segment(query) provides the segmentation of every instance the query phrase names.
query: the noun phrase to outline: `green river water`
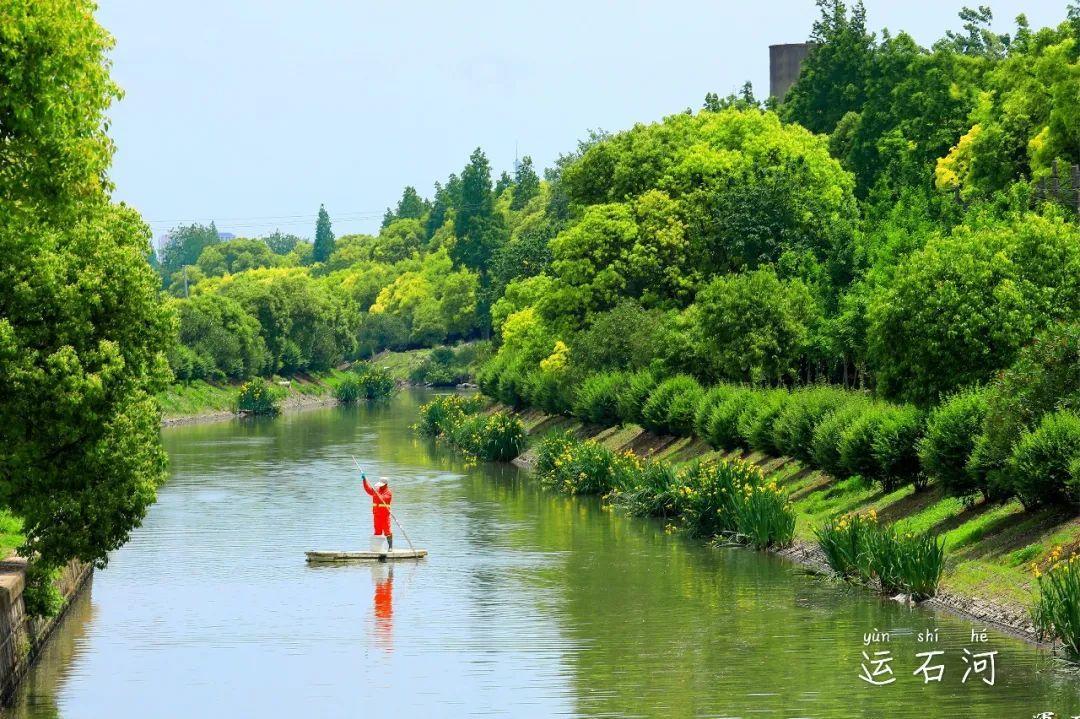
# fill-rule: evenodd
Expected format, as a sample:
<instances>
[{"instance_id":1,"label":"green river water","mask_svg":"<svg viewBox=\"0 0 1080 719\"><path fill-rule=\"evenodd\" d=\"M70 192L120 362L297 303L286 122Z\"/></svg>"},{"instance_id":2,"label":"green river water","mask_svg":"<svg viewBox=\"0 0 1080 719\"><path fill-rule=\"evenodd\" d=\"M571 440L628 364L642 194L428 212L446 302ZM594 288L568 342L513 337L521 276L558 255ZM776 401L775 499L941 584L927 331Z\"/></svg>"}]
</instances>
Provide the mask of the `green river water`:
<instances>
[{"instance_id":1,"label":"green river water","mask_svg":"<svg viewBox=\"0 0 1080 719\"><path fill-rule=\"evenodd\" d=\"M623 517L587 499L552 496L510 465L470 466L450 450L414 437L410 428L425 391L402 393L384 407L322 408L271 419L164 428L172 475L144 523L74 605L7 713L19 718L580 716L587 717L1027 717L1049 710L1066 717L1080 713L1080 678L1042 650L991 630L985 643L971 640L983 626L943 612L905 608L868 593L808 576L796 566L775 556L738 549L716 549L666 532L659 523ZM388 476L395 493L394 508L415 543L432 552L422 563L306 566L304 550L367 548L371 526L369 498L361 492L349 455L355 454L373 476ZM988 670L962 677L975 660L974 654L994 652L994 685L987 684ZM945 667L939 682L915 673L925 651L942 651L930 661ZM872 660L889 658L877 687L860 678L863 664L873 670ZM889 641L864 646L864 634L888 631ZM937 629L937 642L917 641L928 629Z\"/></svg>"}]
</instances>

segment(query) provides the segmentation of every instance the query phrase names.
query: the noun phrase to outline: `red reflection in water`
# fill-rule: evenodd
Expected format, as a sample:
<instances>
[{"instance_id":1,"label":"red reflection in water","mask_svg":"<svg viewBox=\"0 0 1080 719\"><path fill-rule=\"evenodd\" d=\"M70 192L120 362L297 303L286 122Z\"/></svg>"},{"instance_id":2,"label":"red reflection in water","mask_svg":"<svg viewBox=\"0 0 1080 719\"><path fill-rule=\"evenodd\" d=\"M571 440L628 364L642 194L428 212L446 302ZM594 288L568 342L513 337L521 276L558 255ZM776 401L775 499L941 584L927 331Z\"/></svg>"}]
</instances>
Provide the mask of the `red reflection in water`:
<instances>
[{"instance_id":1,"label":"red reflection in water","mask_svg":"<svg viewBox=\"0 0 1080 719\"><path fill-rule=\"evenodd\" d=\"M373 570L374 588L374 616L376 644L388 651L392 651L393 580L393 567L389 564L376 565Z\"/></svg>"}]
</instances>

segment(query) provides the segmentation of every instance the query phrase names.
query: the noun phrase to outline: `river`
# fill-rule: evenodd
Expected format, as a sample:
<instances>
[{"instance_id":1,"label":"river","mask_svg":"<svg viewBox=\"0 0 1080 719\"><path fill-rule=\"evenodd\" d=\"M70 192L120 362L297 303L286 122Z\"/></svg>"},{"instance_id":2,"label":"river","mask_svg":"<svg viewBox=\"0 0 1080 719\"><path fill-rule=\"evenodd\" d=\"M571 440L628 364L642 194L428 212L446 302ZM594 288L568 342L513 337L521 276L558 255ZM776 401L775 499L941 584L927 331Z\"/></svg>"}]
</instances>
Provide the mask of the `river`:
<instances>
[{"instance_id":1,"label":"river","mask_svg":"<svg viewBox=\"0 0 1080 719\"><path fill-rule=\"evenodd\" d=\"M320 408L271 419L173 427L161 431L171 460L171 477L143 524L76 602L20 690L9 715L20 718L581 716L586 717L1018 717L1051 710L1064 717L1080 713L1080 679L1042 650L991 630L983 642L971 638L984 627L946 613L904 608L866 592L812 577L776 556L739 549L715 549L666 531L660 523L624 517L592 500L552 496L510 465L470 465L449 449L414 437L410 427L425 391L398 394L386 407ZM420 563L307 566L304 550L368 547L371 502L361 491L349 455L356 455L372 476L390 477L395 511L414 542L432 553ZM865 633L889 633L889 641L864 646ZM918 640L929 629L937 629L937 642Z\"/></svg>"}]
</instances>

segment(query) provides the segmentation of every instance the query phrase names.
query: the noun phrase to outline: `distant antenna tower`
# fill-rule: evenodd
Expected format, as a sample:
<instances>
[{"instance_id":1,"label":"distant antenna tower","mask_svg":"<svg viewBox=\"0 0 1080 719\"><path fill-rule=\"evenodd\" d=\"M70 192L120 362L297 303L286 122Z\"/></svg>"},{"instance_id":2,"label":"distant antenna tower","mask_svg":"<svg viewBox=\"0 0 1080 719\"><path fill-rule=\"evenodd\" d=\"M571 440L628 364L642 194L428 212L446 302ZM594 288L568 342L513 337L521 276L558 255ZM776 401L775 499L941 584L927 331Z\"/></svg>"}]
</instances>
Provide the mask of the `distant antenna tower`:
<instances>
[{"instance_id":1,"label":"distant antenna tower","mask_svg":"<svg viewBox=\"0 0 1080 719\"><path fill-rule=\"evenodd\" d=\"M519 170L518 147L518 143L519 142L515 141L515 147L514 168L515 176Z\"/></svg>"}]
</instances>

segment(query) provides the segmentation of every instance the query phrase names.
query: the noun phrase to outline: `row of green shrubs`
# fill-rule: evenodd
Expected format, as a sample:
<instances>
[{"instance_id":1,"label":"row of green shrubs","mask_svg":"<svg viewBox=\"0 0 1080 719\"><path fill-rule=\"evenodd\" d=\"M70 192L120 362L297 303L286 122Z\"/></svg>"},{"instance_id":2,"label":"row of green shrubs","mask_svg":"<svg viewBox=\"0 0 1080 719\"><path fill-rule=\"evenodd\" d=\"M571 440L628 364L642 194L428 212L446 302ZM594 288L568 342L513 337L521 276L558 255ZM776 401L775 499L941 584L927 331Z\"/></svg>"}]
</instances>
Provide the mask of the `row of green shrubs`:
<instances>
[{"instance_id":1,"label":"row of green shrubs","mask_svg":"<svg viewBox=\"0 0 1080 719\"><path fill-rule=\"evenodd\" d=\"M396 383L388 370L368 363L358 363L353 365L350 372L338 385L335 391L335 396L338 401L344 404L352 404L364 400L369 401L389 398L396 390Z\"/></svg>"},{"instance_id":2,"label":"row of green shrubs","mask_svg":"<svg viewBox=\"0 0 1080 719\"><path fill-rule=\"evenodd\" d=\"M526 433L524 427L519 419L505 412L482 413L483 401L479 396L440 395L420 408L420 418L416 428L417 432L425 436L445 438L471 456L486 461L509 461L523 452L526 446Z\"/></svg>"},{"instance_id":3,"label":"row of green shrubs","mask_svg":"<svg viewBox=\"0 0 1080 719\"><path fill-rule=\"evenodd\" d=\"M482 390L511 406L538 406L547 411L572 415L594 424L637 423L653 432L703 438L717 450L753 449L768 453L789 455L840 478L857 475L878 483L887 492L909 482L920 488L935 480L950 494L965 497L980 494L998 499L1014 494L1027 506L1069 502L1080 505L1080 417L1068 410L1049 411L1036 426L1011 430L1015 437L993 440L995 415L989 411L994 388L973 389L953 395L929 412L909 404L898 404L877 400L862 392L829 386L811 386L790 390L724 384L706 388L687 374L662 379L648 370L591 374L573 387L536 372L524 379L491 363L479 375Z\"/></svg>"},{"instance_id":4,"label":"row of green shrubs","mask_svg":"<svg viewBox=\"0 0 1080 719\"><path fill-rule=\"evenodd\" d=\"M544 439L537 448L537 474L544 485L564 493L600 495L622 506L631 514L664 518L678 522L682 529L693 536L724 539L763 548L790 544L794 536L795 518L793 508L776 484L765 480L759 469L741 461L703 459L676 470L661 462L644 462L631 453L617 453L595 442L575 440L570 434L554 434Z\"/></svg>"},{"instance_id":5,"label":"row of green shrubs","mask_svg":"<svg viewBox=\"0 0 1080 719\"><path fill-rule=\"evenodd\" d=\"M876 583L885 593L903 592L918 601L935 595L945 564L944 539L928 534L899 534L893 528L879 525L872 510L867 514L846 515L828 522L816 531L817 541L833 571L845 579L870 584Z\"/></svg>"}]
</instances>

